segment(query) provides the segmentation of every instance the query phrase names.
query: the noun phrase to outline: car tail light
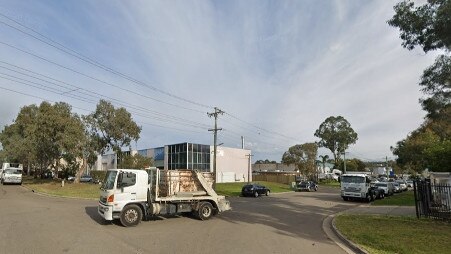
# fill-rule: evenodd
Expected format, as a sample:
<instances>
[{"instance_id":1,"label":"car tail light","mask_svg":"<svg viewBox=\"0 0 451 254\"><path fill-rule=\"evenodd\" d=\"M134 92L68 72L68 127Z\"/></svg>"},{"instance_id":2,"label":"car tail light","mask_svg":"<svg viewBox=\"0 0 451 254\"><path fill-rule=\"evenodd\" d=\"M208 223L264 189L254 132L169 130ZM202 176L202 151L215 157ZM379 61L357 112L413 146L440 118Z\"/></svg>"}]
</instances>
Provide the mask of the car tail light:
<instances>
[{"instance_id":1,"label":"car tail light","mask_svg":"<svg viewBox=\"0 0 451 254\"><path fill-rule=\"evenodd\" d=\"M114 195L115 194L111 195L107 198L107 202L114 202Z\"/></svg>"}]
</instances>

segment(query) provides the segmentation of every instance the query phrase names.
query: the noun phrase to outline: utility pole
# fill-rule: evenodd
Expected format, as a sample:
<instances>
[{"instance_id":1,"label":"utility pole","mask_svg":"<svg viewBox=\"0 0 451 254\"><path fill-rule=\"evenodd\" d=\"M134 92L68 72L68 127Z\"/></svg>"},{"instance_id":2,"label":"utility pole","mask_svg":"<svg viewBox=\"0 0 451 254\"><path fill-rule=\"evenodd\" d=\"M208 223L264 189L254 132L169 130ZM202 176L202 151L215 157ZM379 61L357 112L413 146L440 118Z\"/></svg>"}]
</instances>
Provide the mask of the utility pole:
<instances>
[{"instance_id":1,"label":"utility pole","mask_svg":"<svg viewBox=\"0 0 451 254\"><path fill-rule=\"evenodd\" d=\"M218 115L221 115L225 113L225 112L216 107L214 107L214 110L216 110L212 113L207 113L207 114L210 118L212 117L216 118L215 119L214 129L210 129L207 131L213 131L214 133L214 147L213 166L213 172L214 178L213 185L213 189L216 190L216 183L217 175L216 168L216 164L217 144L217 132L218 130L222 130L222 128L217 128L217 121Z\"/></svg>"},{"instance_id":2,"label":"utility pole","mask_svg":"<svg viewBox=\"0 0 451 254\"><path fill-rule=\"evenodd\" d=\"M388 156L386 156L386 168L387 178L389 178L389 174L391 173L389 173L388 160Z\"/></svg>"},{"instance_id":3,"label":"utility pole","mask_svg":"<svg viewBox=\"0 0 451 254\"><path fill-rule=\"evenodd\" d=\"M251 157L254 155L248 154L245 156L248 157L248 177L247 182L250 183L251 169Z\"/></svg>"},{"instance_id":4,"label":"utility pole","mask_svg":"<svg viewBox=\"0 0 451 254\"><path fill-rule=\"evenodd\" d=\"M345 151L343 152L344 158L344 174L346 174L346 152Z\"/></svg>"}]
</instances>

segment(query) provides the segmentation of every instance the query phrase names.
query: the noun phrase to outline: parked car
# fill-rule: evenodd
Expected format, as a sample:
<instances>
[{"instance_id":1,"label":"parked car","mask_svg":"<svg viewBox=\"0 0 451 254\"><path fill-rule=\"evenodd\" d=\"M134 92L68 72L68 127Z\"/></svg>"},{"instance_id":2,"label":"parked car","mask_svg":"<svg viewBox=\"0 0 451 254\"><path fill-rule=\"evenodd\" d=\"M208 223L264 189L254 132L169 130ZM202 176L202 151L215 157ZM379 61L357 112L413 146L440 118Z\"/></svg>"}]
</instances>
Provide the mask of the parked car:
<instances>
[{"instance_id":1,"label":"parked car","mask_svg":"<svg viewBox=\"0 0 451 254\"><path fill-rule=\"evenodd\" d=\"M399 193L403 191L402 190L399 183L397 182L392 182L392 183L394 187L394 191L395 193Z\"/></svg>"},{"instance_id":2,"label":"parked car","mask_svg":"<svg viewBox=\"0 0 451 254\"><path fill-rule=\"evenodd\" d=\"M68 176L67 179L69 181L74 181L75 180L75 176Z\"/></svg>"},{"instance_id":3,"label":"parked car","mask_svg":"<svg viewBox=\"0 0 451 254\"><path fill-rule=\"evenodd\" d=\"M296 183L296 191L317 191L318 189L318 187L316 183L312 181L301 181Z\"/></svg>"},{"instance_id":4,"label":"parked car","mask_svg":"<svg viewBox=\"0 0 451 254\"><path fill-rule=\"evenodd\" d=\"M93 178L91 176L87 175L84 175L80 177L80 182L93 182Z\"/></svg>"},{"instance_id":5,"label":"parked car","mask_svg":"<svg viewBox=\"0 0 451 254\"><path fill-rule=\"evenodd\" d=\"M379 188L383 190L384 190L384 196L388 196L393 195L394 191L393 185L389 182L377 182L379 183L375 183L375 187Z\"/></svg>"},{"instance_id":6,"label":"parked car","mask_svg":"<svg viewBox=\"0 0 451 254\"><path fill-rule=\"evenodd\" d=\"M264 186L256 184L249 184L242 187L241 195L244 196L250 196L257 197L261 195L266 195L267 197L270 193L270 189Z\"/></svg>"},{"instance_id":7,"label":"parked car","mask_svg":"<svg viewBox=\"0 0 451 254\"><path fill-rule=\"evenodd\" d=\"M406 183L407 183L407 187L409 188L413 188L413 181L411 180L407 180Z\"/></svg>"},{"instance_id":8,"label":"parked car","mask_svg":"<svg viewBox=\"0 0 451 254\"><path fill-rule=\"evenodd\" d=\"M407 185L406 181L401 179L396 180L397 184L398 183L401 190L402 191L407 191L408 188Z\"/></svg>"},{"instance_id":9,"label":"parked car","mask_svg":"<svg viewBox=\"0 0 451 254\"><path fill-rule=\"evenodd\" d=\"M384 199L385 197L385 191L384 189L377 186L375 185L378 183L373 183L371 187L371 190L373 194L373 200L376 199Z\"/></svg>"}]
</instances>

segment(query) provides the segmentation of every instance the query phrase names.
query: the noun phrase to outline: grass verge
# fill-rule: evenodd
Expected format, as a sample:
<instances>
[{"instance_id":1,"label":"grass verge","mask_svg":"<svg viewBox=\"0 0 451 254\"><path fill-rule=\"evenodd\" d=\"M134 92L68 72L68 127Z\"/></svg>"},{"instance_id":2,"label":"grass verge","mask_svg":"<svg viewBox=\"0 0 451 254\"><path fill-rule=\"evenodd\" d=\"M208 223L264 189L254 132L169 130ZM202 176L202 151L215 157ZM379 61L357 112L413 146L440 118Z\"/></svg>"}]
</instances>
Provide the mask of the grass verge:
<instances>
[{"instance_id":1,"label":"grass verge","mask_svg":"<svg viewBox=\"0 0 451 254\"><path fill-rule=\"evenodd\" d=\"M333 187L336 188L340 188L340 182L336 181L320 181L318 184L318 185L323 186Z\"/></svg>"},{"instance_id":2,"label":"grass verge","mask_svg":"<svg viewBox=\"0 0 451 254\"><path fill-rule=\"evenodd\" d=\"M397 193L384 199L375 200L372 205L379 206L415 206L415 202L414 193L413 191L406 191L401 193Z\"/></svg>"},{"instance_id":3,"label":"grass verge","mask_svg":"<svg viewBox=\"0 0 451 254\"><path fill-rule=\"evenodd\" d=\"M401 254L440 253L449 253L449 239L451 239L451 224L445 222L426 219L419 219L412 217L379 216L363 215L352 215L344 214L336 217L335 223L340 232L350 240L359 245L372 254L396 253Z\"/></svg>"},{"instance_id":4,"label":"grass verge","mask_svg":"<svg viewBox=\"0 0 451 254\"><path fill-rule=\"evenodd\" d=\"M99 191L100 185L87 183L74 184L74 183L65 181L64 187L61 187L61 180L43 179L36 179L28 177L24 179L23 184L27 187L37 192L58 196L66 197L87 198L97 199L99 196ZM218 195L233 196L240 196L242 187L247 183L218 183L216 186L216 191ZM267 187L271 190L271 193L276 193L292 191L289 185L271 182L259 181L258 183Z\"/></svg>"},{"instance_id":5,"label":"grass verge","mask_svg":"<svg viewBox=\"0 0 451 254\"><path fill-rule=\"evenodd\" d=\"M239 182L241 183L220 183L216 184L216 191L218 195L233 196L238 196L241 194L241 190L244 185L246 185L246 183ZM270 189L271 193L276 193L292 191L292 190L289 185L279 183L260 181L259 180L258 184L265 186Z\"/></svg>"},{"instance_id":6,"label":"grass verge","mask_svg":"<svg viewBox=\"0 0 451 254\"><path fill-rule=\"evenodd\" d=\"M47 194L64 197L84 198L95 199L99 199L100 185L87 183L82 183L76 184L69 182L65 181L64 187L61 186L61 181L57 180L25 178L22 184L36 192Z\"/></svg>"}]
</instances>

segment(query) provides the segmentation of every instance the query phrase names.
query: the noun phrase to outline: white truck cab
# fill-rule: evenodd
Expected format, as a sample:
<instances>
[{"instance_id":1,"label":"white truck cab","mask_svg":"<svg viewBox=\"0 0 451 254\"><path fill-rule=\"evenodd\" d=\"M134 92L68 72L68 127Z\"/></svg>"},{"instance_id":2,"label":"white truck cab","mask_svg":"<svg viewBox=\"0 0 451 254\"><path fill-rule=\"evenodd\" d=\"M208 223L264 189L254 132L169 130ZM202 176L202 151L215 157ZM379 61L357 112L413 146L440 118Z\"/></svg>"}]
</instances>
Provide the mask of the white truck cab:
<instances>
[{"instance_id":1,"label":"white truck cab","mask_svg":"<svg viewBox=\"0 0 451 254\"><path fill-rule=\"evenodd\" d=\"M108 170L103 184L101 188L98 212L104 219L110 221L118 218L123 226L136 226L142 220L154 215L161 215L191 212L197 217L202 220L207 220L212 216L221 212L231 209L229 201L223 196L218 196L201 172L190 170L161 170L154 168L148 170L120 169L114 169Z\"/></svg>"},{"instance_id":2,"label":"white truck cab","mask_svg":"<svg viewBox=\"0 0 451 254\"><path fill-rule=\"evenodd\" d=\"M346 201L354 199L361 199L365 200L369 202L375 199L375 195L371 188L371 179L365 174L355 174L349 173L351 174L343 174L341 177L341 197Z\"/></svg>"}]
</instances>

